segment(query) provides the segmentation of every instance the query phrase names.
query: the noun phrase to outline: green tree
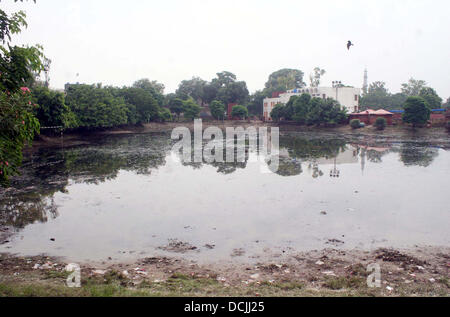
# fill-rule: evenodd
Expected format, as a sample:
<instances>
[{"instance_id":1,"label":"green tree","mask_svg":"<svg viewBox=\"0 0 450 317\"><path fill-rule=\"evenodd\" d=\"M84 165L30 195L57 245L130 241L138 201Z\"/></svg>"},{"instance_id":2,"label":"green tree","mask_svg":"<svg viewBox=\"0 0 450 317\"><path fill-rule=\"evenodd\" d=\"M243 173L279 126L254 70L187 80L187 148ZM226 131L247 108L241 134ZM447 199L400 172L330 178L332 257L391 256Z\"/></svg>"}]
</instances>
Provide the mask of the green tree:
<instances>
[{"instance_id":1,"label":"green tree","mask_svg":"<svg viewBox=\"0 0 450 317\"><path fill-rule=\"evenodd\" d=\"M201 110L201 108L192 98L188 98L190 99L184 101L183 104L183 109L184 117L188 119L193 120L198 117Z\"/></svg>"},{"instance_id":2,"label":"green tree","mask_svg":"<svg viewBox=\"0 0 450 317\"><path fill-rule=\"evenodd\" d=\"M407 99L404 106L404 113L402 118L404 122L412 124L413 128L414 128L418 125L424 124L428 121L430 117L431 111L427 103L423 98L419 97L412 96Z\"/></svg>"},{"instance_id":3,"label":"green tree","mask_svg":"<svg viewBox=\"0 0 450 317\"><path fill-rule=\"evenodd\" d=\"M163 94L164 92L165 87L164 84L160 83L155 80L151 81L150 80L145 78L146 79L141 79L134 82L133 87L138 88L140 88L149 91L154 91L160 94Z\"/></svg>"},{"instance_id":4,"label":"green tree","mask_svg":"<svg viewBox=\"0 0 450 317\"><path fill-rule=\"evenodd\" d=\"M430 87L425 87L421 89L419 93L419 97L422 97L428 104L432 109L435 108L440 108L442 105L442 98L438 96L438 95L434 89Z\"/></svg>"},{"instance_id":5,"label":"green tree","mask_svg":"<svg viewBox=\"0 0 450 317\"><path fill-rule=\"evenodd\" d=\"M303 81L304 74L301 70L295 69L289 69L281 69L269 75L268 81L265 83L265 87L264 91L267 97L271 96L272 92L283 91L296 88L301 88L307 85Z\"/></svg>"},{"instance_id":6,"label":"green tree","mask_svg":"<svg viewBox=\"0 0 450 317\"><path fill-rule=\"evenodd\" d=\"M385 82L381 81L375 81L369 85L369 88L368 93L371 94L385 96L387 96L389 93L388 89L384 86L386 85Z\"/></svg>"},{"instance_id":7,"label":"green tree","mask_svg":"<svg viewBox=\"0 0 450 317\"><path fill-rule=\"evenodd\" d=\"M180 114L184 111L184 105L183 100L179 98L174 98L176 99L171 100L169 104L169 109L170 109L172 113L176 114L177 118L178 121L179 119Z\"/></svg>"},{"instance_id":8,"label":"green tree","mask_svg":"<svg viewBox=\"0 0 450 317\"><path fill-rule=\"evenodd\" d=\"M154 97L155 95L153 89L136 88L134 84L133 87L126 87L121 89L117 95L118 97L122 97L128 105L133 105L128 107L130 111L135 111L135 122L140 124L149 122L152 120L158 120L161 108L158 103L158 102Z\"/></svg>"},{"instance_id":9,"label":"green tree","mask_svg":"<svg viewBox=\"0 0 450 317\"><path fill-rule=\"evenodd\" d=\"M404 93L391 94L385 86L385 82L377 81L370 84L368 91L360 100L360 107L363 111L369 108L376 110L381 109L393 110L402 108L405 101L406 101L407 97Z\"/></svg>"},{"instance_id":10,"label":"green tree","mask_svg":"<svg viewBox=\"0 0 450 317\"><path fill-rule=\"evenodd\" d=\"M426 82L423 80L415 80L414 78L410 78L408 82L409 83L403 83L401 89L402 93L409 97L410 96L418 96L422 88L426 87Z\"/></svg>"},{"instance_id":11,"label":"green tree","mask_svg":"<svg viewBox=\"0 0 450 317\"><path fill-rule=\"evenodd\" d=\"M385 86L385 82L377 81L370 84L367 94L362 97L360 101L360 105L361 109L365 109L369 108L374 109L380 109L387 106L386 105L389 98L390 94Z\"/></svg>"},{"instance_id":12,"label":"green tree","mask_svg":"<svg viewBox=\"0 0 450 317\"><path fill-rule=\"evenodd\" d=\"M25 87L25 83L32 81L34 78L34 74L38 74L44 69L42 47L37 45L35 46L16 46L11 44L11 36L20 33L23 27L27 27L25 12L21 11L8 15L4 10L0 9L0 123L0 185L7 186L10 176L17 174L18 168L22 162L22 150L27 143L31 143L35 134L39 133L39 123L37 119L33 114L33 107L29 88Z\"/></svg>"},{"instance_id":13,"label":"green tree","mask_svg":"<svg viewBox=\"0 0 450 317\"><path fill-rule=\"evenodd\" d=\"M375 121L375 127L379 130L384 130L387 124L387 123L386 119L382 117L378 117Z\"/></svg>"},{"instance_id":14,"label":"green tree","mask_svg":"<svg viewBox=\"0 0 450 317\"><path fill-rule=\"evenodd\" d=\"M144 90L151 94L153 98L157 101L157 105L161 108L164 104L165 99L163 94L164 88L165 88L163 84L159 83L156 81L151 81L148 79L142 79L135 82L134 83L132 87L135 88L139 88Z\"/></svg>"},{"instance_id":15,"label":"green tree","mask_svg":"<svg viewBox=\"0 0 450 317\"><path fill-rule=\"evenodd\" d=\"M159 117L162 122L172 121L172 115L169 109L167 108L161 108L159 112Z\"/></svg>"},{"instance_id":16,"label":"green tree","mask_svg":"<svg viewBox=\"0 0 450 317\"><path fill-rule=\"evenodd\" d=\"M308 119L308 115L311 109L311 105L310 104L311 100L311 96L308 94L303 94L299 96L292 96L291 99L294 97L298 97L293 99L294 111L293 120L300 124L304 124L306 123Z\"/></svg>"},{"instance_id":17,"label":"green tree","mask_svg":"<svg viewBox=\"0 0 450 317\"><path fill-rule=\"evenodd\" d=\"M223 103L219 101L215 100L210 104L210 107L211 113L214 118L218 120L222 120L224 118L225 112L225 107Z\"/></svg>"},{"instance_id":18,"label":"green tree","mask_svg":"<svg viewBox=\"0 0 450 317\"><path fill-rule=\"evenodd\" d=\"M222 71L224 72L216 73L217 77L212 80L211 84L217 87L218 88L222 88L227 86L234 82L236 82L237 78L236 75L228 71Z\"/></svg>"},{"instance_id":19,"label":"green tree","mask_svg":"<svg viewBox=\"0 0 450 317\"><path fill-rule=\"evenodd\" d=\"M88 85L77 84L73 85L66 85L66 103L77 117L77 125L82 128L106 128L128 124L127 108L123 97L115 97L110 89L106 88L102 88L100 84L96 85ZM141 115L150 119L148 111L141 110Z\"/></svg>"},{"instance_id":20,"label":"green tree","mask_svg":"<svg viewBox=\"0 0 450 317\"><path fill-rule=\"evenodd\" d=\"M312 98L310 102L310 110L308 114L307 123L316 125L327 124L331 125L340 124L344 122L347 118L347 114L345 109L341 109L340 104L335 100L331 98L328 98L324 100L319 98Z\"/></svg>"},{"instance_id":21,"label":"green tree","mask_svg":"<svg viewBox=\"0 0 450 317\"><path fill-rule=\"evenodd\" d=\"M263 102L266 97L265 93L263 91L259 90L249 96L249 101L247 104L247 108L250 114L254 115L261 116L263 112Z\"/></svg>"},{"instance_id":22,"label":"green tree","mask_svg":"<svg viewBox=\"0 0 450 317\"><path fill-rule=\"evenodd\" d=\"M270 114L270 118L271 117L273 121L278 122L280 121L283 116L284 110L284 105L279 103L274 106Z\"/></svg>"},{"instance_id":23,"label":"green tree","mask_svg":"<svg viewBox=\"0 0 450 317\"><path fill-rule=\"evenodd\" d=\"M207 83L203 88L203 98L204 102L209 104L214 100L216 99L218 91L220 87L212 83Z\"/></svg>"},{"instance_id":24,"label":"green tree","mask_svg":"<svg viewBox=\"0 0 450 317\"><path fill-rule=\"evenodd\" d=\"M197 102L199 102L203 104L204 100L204 87L207 83L206 81L198 77L194 77L189 80L184 80L180 83L178 88L175 93L177 97L183 100L187 100L190 96L192 98Z\"/></svg>"},{"instance_id":25,"label":"green tree","mask_svg":"<svg viewBox=\"0 0 450 317\"><path fill-rule=\"evenodd\" d=\"M65 97L63 93L51 90L49 88L42 86L38 86L32 89L33 104L35 105L35 112L41 126L45 126L49 127L56 126L60 126L64 128L73 128L77 127L76 118L70 109L65 103Z\"/></svg>"},{"instance_id":26,"label":"green tree","mask_svg":"<svg viewBox=\"0 0 450 317\"><path fill-rule=\"evenodd\" d=\"M244 119L248 117L248 110L245 106L239 105L235 105L237 106L233 106L231 114L232 117L237 117L241 119Z\"/></svg>"},{"instance_id":27,"label":"green tree","mask_svg":"<svg viewBox=\"0 0 450 317\"><path fill-rule=\"evenodd\" d=\"M249 93L245 81L233 81L235 82L230 82L218 89L217 96L217 100L219 100L226 105L230 103L235 103L244 104L248 101Z\"/></svg>"},{"instance_id":28,"label":"green tree","mask_svg":"<svg viewBox=\"0 0 450 317\"><path fill-rule=\"evenodd\" d=\"M282 117L286 120L292 120L295 113L294 103L296 99L292 100L291 101L292 97L291 98L283 107ZM293 97L297 97L298 96L293 96Z\"/></svg>"},{"instance_id":29,"label":"green tree","mask_svg":"<svg viewBox=\"0 0 450 317\"><path fill-rule=\"evenodd\" d=\"M313 87L319 87L321 77L327 72L323 69L321 69L318 67L314 68L312 75L311 73L310 76L310 86Z\"/></svg>"}]
</instances>

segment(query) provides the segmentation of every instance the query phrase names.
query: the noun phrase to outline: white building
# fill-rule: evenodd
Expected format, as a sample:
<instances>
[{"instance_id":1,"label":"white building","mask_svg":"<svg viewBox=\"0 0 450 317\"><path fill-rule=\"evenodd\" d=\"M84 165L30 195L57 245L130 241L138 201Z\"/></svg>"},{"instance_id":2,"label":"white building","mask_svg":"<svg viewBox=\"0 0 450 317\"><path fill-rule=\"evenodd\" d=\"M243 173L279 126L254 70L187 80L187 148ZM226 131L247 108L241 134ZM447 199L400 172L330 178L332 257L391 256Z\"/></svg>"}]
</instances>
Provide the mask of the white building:
<instances>
[{"instance_id":1,"label":"white building","mask_svg":"<svg viewBox=\"0 0 450 317\"><path fill-rule=\"evenodd\" d=\"M279 94L279 96L274 98L265 98L263 102L263 113L264 119L270 121L271 120L270 114L275 105L280 103L285 104L288 102L291 96L298 96L305 93L311 95L311 97L322 98L322 99L331 98L338 101L342 107L346 108L348 113L357 112L359 111L359 97L361 92L360 88L346 87L341 87L339 84L334 87L318 87L298 88Z\"/></svg>"}]
</instances>

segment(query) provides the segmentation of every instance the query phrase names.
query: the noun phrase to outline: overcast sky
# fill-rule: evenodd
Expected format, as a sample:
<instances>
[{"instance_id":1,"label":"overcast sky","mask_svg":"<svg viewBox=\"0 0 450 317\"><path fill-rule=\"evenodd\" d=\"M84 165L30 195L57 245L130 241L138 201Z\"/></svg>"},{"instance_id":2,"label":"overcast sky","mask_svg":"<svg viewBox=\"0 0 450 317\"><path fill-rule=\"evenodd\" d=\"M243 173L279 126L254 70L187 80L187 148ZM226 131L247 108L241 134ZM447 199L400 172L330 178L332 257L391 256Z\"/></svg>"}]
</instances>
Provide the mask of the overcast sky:
<instances>
[{"instance_id":1,"label":"overcast sky","mask_svg":"<svg viewBox=\"0 0 450 317\"><path fill-rule=\"evenodd\" d=\"M329 87L334 79L349 85L362 87L364 67L368 68L369 82L384 80L391 92L399 92L401 84L411 77L425 80L445 101L450 95L450 43L449 39L450 21L450 0L375 0L353 1L339 0L297 1L231 0L224 1L176 0L153 1L135 0L82 0L78 1L60 0L37 0L37 2L15 3L11 0L1 0L0 5L9 12L23 9L27 12L29 27L18 38L18 43L43 44L46 54L51 60L51 87L62 88L66 82L102 83L106 85L131 85L136 79L147 78L161 82L166 86L166 92L173 92L181 80L197 76L209 81L219 72L225 70L235 73L239 80L246 80L250 92L262 89L270 73L282 68L296 68L305 72L305 82L314 67L319 66L327 71L320 85ZM347 52L346 41L351 39L355 45Z\"/></svg>"}]
</instances>

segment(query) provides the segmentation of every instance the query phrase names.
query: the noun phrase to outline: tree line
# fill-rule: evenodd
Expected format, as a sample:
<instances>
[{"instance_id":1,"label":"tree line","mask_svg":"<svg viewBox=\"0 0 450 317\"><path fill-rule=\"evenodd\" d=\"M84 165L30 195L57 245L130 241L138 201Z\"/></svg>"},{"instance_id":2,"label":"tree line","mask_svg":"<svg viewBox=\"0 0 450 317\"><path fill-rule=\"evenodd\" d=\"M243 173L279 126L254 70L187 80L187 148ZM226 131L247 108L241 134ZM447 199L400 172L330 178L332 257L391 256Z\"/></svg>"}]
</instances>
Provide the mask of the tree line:
<instances>
[{"instance_id":1,"label":"tree line","mask_svg":"<svg viewBox=\"0 0 450 317\"><path fill-rule=\"evenodd\" d=\"M417 80L411 77L408 82L401 85L401 92L392 94L386 87L386 83L382 81L376 81L370 84L366 92L364 90L360 102L360 107L363 111L369 108L376 110L378 109L395 110L402 109L407 99L413 96L420 97L426 101L430 108L434 109L443 107L450 108L450 98L443 104L442 98L436 93L435 89L428 86L424 80Z\"/></svg>"}]
</instances>

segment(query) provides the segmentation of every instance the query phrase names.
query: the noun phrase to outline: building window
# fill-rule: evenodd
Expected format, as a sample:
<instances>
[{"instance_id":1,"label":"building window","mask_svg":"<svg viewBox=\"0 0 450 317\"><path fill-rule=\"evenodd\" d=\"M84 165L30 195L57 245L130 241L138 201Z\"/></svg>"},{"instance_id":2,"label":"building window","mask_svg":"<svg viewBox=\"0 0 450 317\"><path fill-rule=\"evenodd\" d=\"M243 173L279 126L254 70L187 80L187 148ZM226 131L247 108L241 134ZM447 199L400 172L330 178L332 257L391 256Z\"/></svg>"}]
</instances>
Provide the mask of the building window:
<instances>
[{"instance_id":1,"label":"building window","mask_svg":"<svg viewBox=\"0 0 450 317\"><path fill-rule=\"evenodd\" d=\"M321 95L323 96L323 99L326 99L326 94Z\"/></svg>"},{"instance_id":2,"label":"building window","mask_svg":"<svg viewBox=\"0 0 450 317\"><path fill-rule=\"evenodd\" d=\"M358 95L355 95L355 101L358 101Z\"/></svg>"}]
</instances>

